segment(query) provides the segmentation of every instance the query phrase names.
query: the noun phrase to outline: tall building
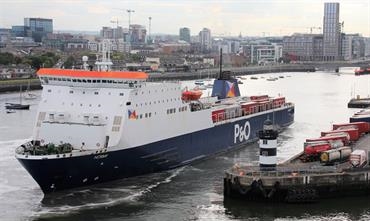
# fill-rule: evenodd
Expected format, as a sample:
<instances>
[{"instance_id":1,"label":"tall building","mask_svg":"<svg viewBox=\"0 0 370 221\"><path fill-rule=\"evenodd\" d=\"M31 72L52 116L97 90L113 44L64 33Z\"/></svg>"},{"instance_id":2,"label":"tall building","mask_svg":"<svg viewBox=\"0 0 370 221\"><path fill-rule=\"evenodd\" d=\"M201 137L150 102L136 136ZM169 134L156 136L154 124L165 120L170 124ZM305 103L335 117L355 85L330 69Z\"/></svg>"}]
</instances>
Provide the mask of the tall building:
<instances>
[{"instance_id":1,"label":"tall building","mask_svg":"<svg viewBox=\"0 0 370 221\"><path fill-rule=\"evenodd\" d=\"M325 3L324 6L323 30L323 60L326 61L340 60L341 44L341 33L339 19L339 3Z\"/></svg>"},{"instance_id":2,"label":"tall building","mask_svg":"<svg viewBox=\"0 0 370 221\"><path fill-rule=\"evenodd\" d=\"M190 43L190 29L186 27L182 28L180 28L179 33L179 39L187 42Z\"/></svg>"},{"instance_id":3,"label":"tall building","mask_svg":"<svg viewBox=\"0 0 370 221\"><path fill-rule=\"evenodd\" d=\"M28 27L30 30L32 34L32 36L36 42L41 42L41 41L44 36L45 38L48 33L52 33L53 31L53 21L52 19L38 18L24 18L24 26Z\"/></svg>"},{"instance_id":4,"label":"tall building","mask_svg":"<svg viewBox=\"0 0 370 221\"><path fill-rule=\"evenodd\" d=\"M210 51L212 47L212 42L211 33L210 29L204 28L199 33L199 39L201 46L201 50L204 52Z\"/></svg>"},{"instance_id":5,"label":"tall building","mask_svg":"<svg viewBox=\"0 0 370 221\"><path fill-rule=\"evenodd\" d=\"M146 35L147 30L146 32L145 26L140 25L136 24L131 24L130 27L130 32L131 43L136 44L143 44L145 43Z\"/></svg>"}]
</instances>

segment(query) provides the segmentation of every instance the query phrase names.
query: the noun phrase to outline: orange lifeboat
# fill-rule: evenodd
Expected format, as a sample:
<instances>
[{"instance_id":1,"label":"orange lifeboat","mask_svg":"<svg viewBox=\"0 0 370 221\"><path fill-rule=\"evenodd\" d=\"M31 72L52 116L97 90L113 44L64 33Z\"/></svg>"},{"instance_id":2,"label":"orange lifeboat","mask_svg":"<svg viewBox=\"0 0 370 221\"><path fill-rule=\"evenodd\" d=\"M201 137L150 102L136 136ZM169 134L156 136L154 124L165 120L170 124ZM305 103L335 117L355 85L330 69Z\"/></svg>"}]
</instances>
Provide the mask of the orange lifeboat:
<instances>
[{"instance_id":1,"label":"orange lifeboat","mask_svg":"<svg viewBox=\"0 0 370 221\"><path fill-rule=\"evenodd\" d=\"M197 90L193 89L194 90L187 90L186 88L186 90L182 92L182 100L186 101L197 100L201 97L202 93L202 91L201 90Z\"/></svg>"}]
</instances>

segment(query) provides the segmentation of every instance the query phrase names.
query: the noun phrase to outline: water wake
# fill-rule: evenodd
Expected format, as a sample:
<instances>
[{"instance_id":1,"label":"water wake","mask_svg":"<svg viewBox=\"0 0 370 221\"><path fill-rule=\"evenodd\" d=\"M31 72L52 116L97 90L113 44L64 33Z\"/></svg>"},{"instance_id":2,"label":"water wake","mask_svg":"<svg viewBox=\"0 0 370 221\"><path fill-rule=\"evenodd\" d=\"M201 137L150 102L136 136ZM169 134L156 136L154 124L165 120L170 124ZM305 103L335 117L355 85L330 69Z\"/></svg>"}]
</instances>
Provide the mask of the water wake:
<instances>
[{"instance_id":1,"label":"water wake","mask_svg":"<svg viewBox=\"0 0 370 221\"><path fill-rule=\"evenodd\" d=\"M63 205L57 206L47 207L40 205L38 209L40 211L35 211L32 215L32 217L36 218L60 216L65 216L85 210L90 210L95 209L106 208L118 205L124 203L133 203L131 204L139 203L140 197L150 192L154 189L163 184L169 183L184 170L185 166L180 168L172 171L167 177L162 180L149 185L142 189L137 191L131 189L138 188L135 186L129 186L126 188L99 188L99 187L92 189L79 191L62 196L61 198L66 197L71 197L73 198L80 194L93 194L96 198L96 193L101 194L101 198L105 198L103 202L99 202L87 203L83 202L79 205ZM131 193L129 195L117 198L106 197L106 195L115 195L120 192L123 193Z\"/></svg>"}]
</instances>

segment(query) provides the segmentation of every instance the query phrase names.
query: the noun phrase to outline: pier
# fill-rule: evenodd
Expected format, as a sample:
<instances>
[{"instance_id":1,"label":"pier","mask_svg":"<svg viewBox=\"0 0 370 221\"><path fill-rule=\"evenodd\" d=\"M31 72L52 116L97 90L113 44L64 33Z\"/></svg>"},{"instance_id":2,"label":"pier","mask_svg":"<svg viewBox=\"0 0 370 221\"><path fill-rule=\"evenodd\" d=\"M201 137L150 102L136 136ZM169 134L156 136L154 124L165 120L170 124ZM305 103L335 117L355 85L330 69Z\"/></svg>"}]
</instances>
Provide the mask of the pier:
<instances>
[{"instance_id":1,"label":"pier","mask_svg":"<svg viewBox=\"0 0 370 221\"><path fill-rule=\"evenodd\" d=\"M370 194L370 165L368 160L363 167L354 168L349 161L342 162L338 162L330 166L323 166L319 161L304 163L300 161L300 156L304 153L299 153L286 161L278 165L273 169L264 168L259 166L236 165L225 172L224 183L224 193L225 197L239 198L251 201L264 201L294 203L302 203L315 202L323 198L329 198L343 196L353 196ZM351 144L353 150L361 149L367 151L367 159L370 159L370 134L365 134L357 141Z\"/></svg>"}]
</instances>

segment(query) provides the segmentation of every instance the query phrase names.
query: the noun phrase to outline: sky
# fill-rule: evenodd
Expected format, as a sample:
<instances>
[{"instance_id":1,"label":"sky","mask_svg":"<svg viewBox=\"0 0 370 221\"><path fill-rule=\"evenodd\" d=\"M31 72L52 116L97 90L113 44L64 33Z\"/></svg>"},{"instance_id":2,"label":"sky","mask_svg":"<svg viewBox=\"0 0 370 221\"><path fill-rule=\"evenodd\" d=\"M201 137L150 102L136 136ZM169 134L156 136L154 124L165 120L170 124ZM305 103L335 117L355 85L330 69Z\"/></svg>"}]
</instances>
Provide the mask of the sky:
<instances>
[{"instance_id":1,"label":"sky","mask_svg":"<svg viewBox=\"0 0 370 221\"><path fill-rule=\"evenodd\" d=\"M140 24L149 27L149 17L152 17L151 33L172 34L178 34L181 27L189 27L192 35L197 35L201 29L205 27L210 29L213 36L236 36L240 33L244 36L275 36L290 35L294 33L310 33L310 27L316 27L311 29L313 34L322 32L318 27L322 27L324 8L324 2L340 2L340 22L344 21L344 33L359 33L366 37L370 37L370 0L339 0L335 1L315 0L0 0L0 28L9 28L13 25L23 25L23 17L37 17L53 19L54 30L93 31L99 31L103 25L114 27L118 24L112 22L117 20L120 26L127 27L129 18L127 10L135 10L131 15L131 24Z\"/></svg>"}]
</instances>

